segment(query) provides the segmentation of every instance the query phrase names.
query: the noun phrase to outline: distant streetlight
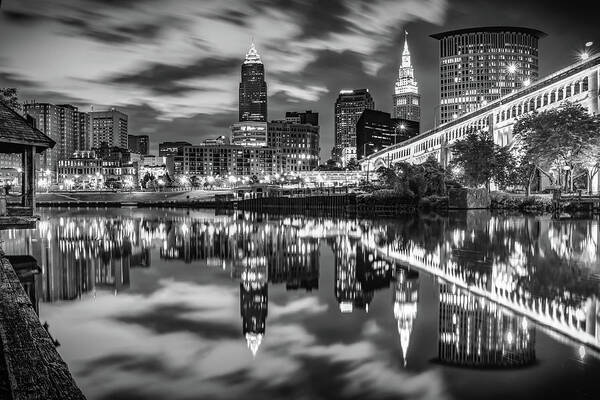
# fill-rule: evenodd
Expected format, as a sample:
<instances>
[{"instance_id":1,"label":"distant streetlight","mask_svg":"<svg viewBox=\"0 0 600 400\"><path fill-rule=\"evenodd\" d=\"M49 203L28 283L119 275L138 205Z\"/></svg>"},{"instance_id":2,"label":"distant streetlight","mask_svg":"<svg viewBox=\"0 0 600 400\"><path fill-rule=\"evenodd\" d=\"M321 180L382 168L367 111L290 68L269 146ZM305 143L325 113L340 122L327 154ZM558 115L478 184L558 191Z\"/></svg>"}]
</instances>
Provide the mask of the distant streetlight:
<instances>
[{"instance_id":1,"label":"distant streetlight","mask_svg":"<svg viewBox=\"0 0 600 400\"><path fill-rule=\"evenodd\" d=\"M587 60L590 57L589 52L585 51L584 51L580 53L580 59L583 61Z\"/></svg>"},{"instance_id":2,"label":"distant streetlight","mask_svg":"<svg viewBox=\"0 0 600 400\"><path fill-rule=\"evenodd\" d=\"M507 66L507 72L511 74L512 74L516 73L517 69L517 68L516 64L512 63Z\"/></svg>"},{"instance_id":3,"label":"distant streetlight","mask_svg":"<svg viewBox=\"0 0 600 400\"><path fill-rule=\"evenodd\" d=\"M526 87L530 85L531 84L531 80L528 78L523 81L523 86Z\"/></svg>"}]
</instances>

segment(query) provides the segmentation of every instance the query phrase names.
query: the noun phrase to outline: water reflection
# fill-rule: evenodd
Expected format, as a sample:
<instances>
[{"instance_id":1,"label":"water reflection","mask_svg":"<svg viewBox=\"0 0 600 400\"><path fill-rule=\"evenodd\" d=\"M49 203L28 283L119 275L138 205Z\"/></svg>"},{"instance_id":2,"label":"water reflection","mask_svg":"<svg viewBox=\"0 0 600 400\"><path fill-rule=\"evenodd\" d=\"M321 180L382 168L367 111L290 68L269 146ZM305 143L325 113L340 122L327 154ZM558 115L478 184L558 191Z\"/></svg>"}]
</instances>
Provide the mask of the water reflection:
<instances>
[{"instance_id":1,"label":"water reflection","mask_svg":"<svg viewBox=\"0 0 600 400\"><path fill-rule=\"evenodd\" d=\"M270 218L246 214L232 216L141 210L135 211L115 210L95 213L83 210L47 212L34 231L8 231L3 234L7 253L32 254L43 268L37 287L42 302L70 301L101 290L117 296L132 286L132 269L152 269L152 252L162 262L182 264L209 270L235 282L239 305L240 337L255 357L269 335L269 321L277 311L269 299L273 287L285 288L292 295L302 297L319 290L320 269L333 269L333 282L320 290L330 293L337 303L337 313L364 317L380 298L389 306L387 317L393 324L400 365L410 368L411 345L424 333L417 331L418 321L429 317L423 311L423 277L433 277L435 297L437 360L443 363L474 368L531 366L536 362L536 336L541 331L572 346L580 357L598 357L600 348L600 318L598 281L599 227L598 220L555 221L545 218L499 216L478 212L446 218L431 216L392 222L354 221L319 218ZM333 254L333 265L320 266L324 248Z\"/></svg>"}]
</instances>

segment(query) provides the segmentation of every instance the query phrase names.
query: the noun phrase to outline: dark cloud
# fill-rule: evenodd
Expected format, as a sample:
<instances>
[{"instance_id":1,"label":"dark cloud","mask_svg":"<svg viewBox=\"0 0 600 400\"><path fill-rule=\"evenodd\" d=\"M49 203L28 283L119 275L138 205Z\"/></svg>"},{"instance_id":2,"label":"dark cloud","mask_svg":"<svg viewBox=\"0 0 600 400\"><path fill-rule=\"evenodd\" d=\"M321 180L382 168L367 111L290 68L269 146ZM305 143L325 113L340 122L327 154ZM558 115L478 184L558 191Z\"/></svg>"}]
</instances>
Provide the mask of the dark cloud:
<instances>
[{"instance_id":1,"label":"dark cloud","mask_svg":"<svg viewBox=\"0 0 600 400\"><path fill-rule=\"evenodd\" d=\"M194 90L198 90L180 83L183 80L198 78L206 78L212 76L225 75L230 73L241 65L241 61L237 58L202 58L191 64L187 65L175 65L163 63L158 63L152 64L139 71L109 78L107 80L108 83L122 84L132 85L148 89L160 94L175 94Z\"/></svg>"},{"instance_id":2,"label":"dark cloud","mask_svg":"<svg viewBox=\"0 0 600 400\"><path fill-rule=\"evenodd\" d=\"M3 19L17 24L24 24L29 25L40 22L46 18L39 15L32 13L22 11L12 10L1 10L0 14Z\"/></svg>"},{"instance_id":3,"label":"dark cloud","mask_svg":"<svg viewBox=\"0 0 600 400\"><path fill-rule=\"evenodd\" d=\"M349 2L342 0L299 0L295 1L283 0L256 0L250 4L260 12L266 12L273 9L284 13L293 16L298 25L299 29L298 39L317 38L325 37L332 33L341 33L348 32L354 27L344 18L350 13ZM358 0L363 4L362 0Z\"/></svg>"},{"instance_id":4,"label":"dark cloud","mask_svg":"<svg viewBox=\"0 0 600 400\"><path fill-rule=\"evenodd\" d=\"M82 16L66 16L56 19L66 27L72 29L76 33L87 37L93 40L110 44L127 43L142 41L151 41L157 39L162 33L166 29L173 24L178 24L182 22L181 20L172 18L166 18L151 22L134 22L127 24L114 25L109 22L101 14L90 12L86 15ZM104 22L98 22L99 20Z\"/></svg>"},{"instance_id":5,"label":"dark cloud","mask_svg":"<svg viewBox=\"0 0 600 400\"><path fill-rule=\"evenodd\" d=\"M160 334L188 332L204 339L215 339L219 340L230 339L238 339L242 337L241 326L235 326L229 323L219 322L208 320L191 320L183 315L191 311L198 312L202 312L202 309L190 309L186 306L182 305L173 304L166 306L158 306L151 310L133 315L124 315L114 318L120 322L130 324L136 324Z\"/></svg>"},{"instance_id":6,"label":"dark cloud","mask_svg":"<svg viewBox=\"0 0 600 400\"><path fill-rule=\"evenodd\" d=\"M237 26L244 27L249 27L248 23L249 15L243 12L236 10L228 9L222 13L213 15L212 17Z\"/></svg>"}]
</instances>

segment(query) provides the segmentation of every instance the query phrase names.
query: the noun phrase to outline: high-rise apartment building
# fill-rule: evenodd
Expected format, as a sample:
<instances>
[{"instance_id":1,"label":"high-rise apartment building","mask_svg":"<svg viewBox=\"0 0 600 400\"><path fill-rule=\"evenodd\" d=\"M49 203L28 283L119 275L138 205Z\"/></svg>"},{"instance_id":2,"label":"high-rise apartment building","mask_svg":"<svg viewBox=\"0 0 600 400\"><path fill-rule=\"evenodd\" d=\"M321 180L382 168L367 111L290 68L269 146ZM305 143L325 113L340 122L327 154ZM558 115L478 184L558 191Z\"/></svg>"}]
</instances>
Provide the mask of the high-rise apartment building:
<instances>
[{"instance_id":1,"label":"high-rise apartment building","mask_svg":"<svg viewBox=\"0 0 600 400\"><path fill-rule=\"evenodd\" d=\"M139 154L144 155L148 155L149 151L149 135L128 135L128 148L130 152Z\"/></svg>"},{"instance_id":2,"label":"high-rise apartment building","mask_svg":"<svg viewBox=\"0 0 600 400\"><path fill-rule=\"evenodd\" d=\"M547 35L539 30L516 27L498 26L462 29L431 35L440 43L440 91L439 122L444 123L484 106L488 103L529 84L538 77L538 40Z\"/></svg>"},{"instance_id":3,"label":"high-rise apartment building","mask_svg":"<svg viewBox=\"0 0 600 400\"><path fill-rule=\"evenodd\" d=\"M267 85L265 81L265 77L264 66L253 42L241 67L241 81L239 87L239 121L254 121L267 122Z\"/></svg>"},{"instance_id":4,"label":"high-rise apartment building","mask_svg":"<svg viewBox=\"0 0 600 400\"><path fill-rule=\"evenodd\" d=\"M110 146L115 146L123 148L128 148L128 116L112 107L110 111L90 112L91 124L91 147L100 147L102 142L106 142Z\"/></svg>"},{"instance_id":5,"label":"high-rise apartment building","mask_svg":"<svg viewBox=\"0 0 600 400\"><path fill-rule=\"evenodd\" d=\"M42 169L56 170L58 160L69 158L76 150L80 150L88 132L88 117L86 113L79 111L77 107L69 104L64 104L56 105L48 103L42 103L32 102L23 104L25 114L29 116L35 123L36 127L54 140L57 144L54 148L47 151L42 155L40 167Z\"/></svg>"},{"instance_id":6,"label":"high-rise apartment building","mask_svg":"<svg viewBox=\"0 0 600 400\"><path fill-rule=\"evenodd\" d=\"M414 69L412 66L410 52L409 52L407 39L405 36L405 40L397 79L395 83L393 99L393 106L392 117L412 121L420 122L420 97L418 88L418 84L414 76Z\"/></svg>"},{"instance_id":7,"label":"high-rise apartment building","mask_svg":"<svg viewBox=\"0 0 600 400\"><path fill-rule=\"evenodd\" d=\"M334 146L332 150L332 159L345 166L352 159L356 159L356 124L365 109L374 109L375 105L372 97L367 89L358 89L354 90L341 90L335 104L335 124L334 128L335 134L335 139Z\"/></svg>"}]
</instances>

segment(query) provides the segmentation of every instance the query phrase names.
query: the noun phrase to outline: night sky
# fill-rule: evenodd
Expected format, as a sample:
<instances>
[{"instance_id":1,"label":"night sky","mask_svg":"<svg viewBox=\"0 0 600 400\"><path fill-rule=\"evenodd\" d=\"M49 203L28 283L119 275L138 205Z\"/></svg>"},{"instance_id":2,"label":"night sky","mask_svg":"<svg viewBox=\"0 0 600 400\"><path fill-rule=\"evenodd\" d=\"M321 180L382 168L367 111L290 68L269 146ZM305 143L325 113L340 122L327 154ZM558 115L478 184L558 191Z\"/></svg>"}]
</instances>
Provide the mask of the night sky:
<instances>
[{"instance_id":1,"label":"night sky","mask_svg":"<svg viewBox=\"0 0 600 400\"><path fill-rule=\"evenodd\" d=\"M549 33L540 43L540 75L544 76L572 63L588 41L593 41L596 51L600 50L600 27L594 1L573 0L568 2L510 0L501 1L483 0L138 0L2 0L0 17L0 87L18 87L21 99L57 103L71 102L87 112L92 104L97 111L114 105L130 115L130 134L148 134L152 143L151 150L156 151L161 140L186 140L196 144L205 138L230 133L229 126L237 120L238 88L241 64L253 37L265 66L269 97L269 120L283 118L285 111L311 109L320 113L322 162L329 158L333 140L333 105L340 89L369 88L378 109L390 112L393 87L400 61L404 29L409 31L409 45L422 98L422 128L432 128L434 108L438 101L438 43L428 35L446 30L477 26L506 25L530 27Z\"/></svg>"}]
</instances>

